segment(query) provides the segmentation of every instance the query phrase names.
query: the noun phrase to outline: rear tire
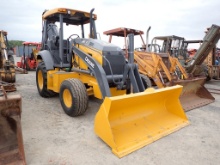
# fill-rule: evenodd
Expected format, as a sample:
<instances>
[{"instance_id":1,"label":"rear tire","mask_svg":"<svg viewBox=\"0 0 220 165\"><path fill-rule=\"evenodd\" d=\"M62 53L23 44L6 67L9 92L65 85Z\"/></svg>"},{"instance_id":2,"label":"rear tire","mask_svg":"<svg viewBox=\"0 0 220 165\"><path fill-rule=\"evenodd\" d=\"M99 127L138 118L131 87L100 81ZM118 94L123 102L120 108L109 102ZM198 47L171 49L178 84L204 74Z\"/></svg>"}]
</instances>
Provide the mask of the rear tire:
<instances>
[{"instance_id":1,"label":"rear tire","mask_svg":"<svg viewBox=\"0 0 220 165\"><path fill-rule=\"evenodd\" d=\"M60 88L59 99L60 97L60 102L66 114L72 117L80 116L80 115L84 114L87 109L88 105L88 98L87 91L85 86L80 80L71 78L73 79L68 79L63 81Z\"/></svg>"},{"instance_id":2,"label":"rear tire","mask_svg":"<svg viewBox=\"0 0 220 165\"><path fill-rule=\"evenodd\" d=\"M44 62L40 62L42 63L39 63L37 68L36 71L36 82L38 91L40 95L41 96L46 98L48 97L52 97L56 95L56 93L52 91L47 89L47 73L46 68Z\"/></svg>"},{"instance_id":3,"label":"rear tire","mask_svg":"<svg viewBox=\"0 0 220 165\"><path fill-rule=\"evenodd\" d=\"M150 87L152 87L152 85L151 81L148 76L142 74L140 75L145 88L146 89Z\"/></svg>"}]
</instances>

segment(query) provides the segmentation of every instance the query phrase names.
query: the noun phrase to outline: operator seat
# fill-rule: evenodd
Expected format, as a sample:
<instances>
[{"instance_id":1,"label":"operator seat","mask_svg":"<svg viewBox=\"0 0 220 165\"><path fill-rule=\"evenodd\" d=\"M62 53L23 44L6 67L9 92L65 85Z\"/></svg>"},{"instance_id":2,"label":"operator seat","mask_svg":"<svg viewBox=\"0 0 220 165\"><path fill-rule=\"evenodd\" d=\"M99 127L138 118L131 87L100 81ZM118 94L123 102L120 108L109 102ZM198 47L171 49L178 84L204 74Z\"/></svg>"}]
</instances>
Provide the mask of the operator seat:
<instances>
[{"instance_id":1,"label":"operator seat","mask_svg":"<svg viewBox=\"0 0 220 165\"><path fill-rule=\"evenodd\" d=\"M47 43L48 49L51 53L53 57L54 61L55 64L59 64L61 60L59 56L59 35L57 25L56 25L53 23L49 23L47 29L48 38Z\"/></svg>"},{"instance_id":2,"label":"operator seat","mask_svg":"<svg viewBox=\"0 0 220 165\"><path fill-rule=\"evenodd\" d=\"M54 49L58 48L58 44L59 36L57 25L53 23L49 23L48 26L47 30L48 32L48 38L49 44L51 47L49 48Z\"/></svg>"},{"instance_id":3,"label":"operator seat","mask_svg":"<svg viewBox=\"0 0 220 165\"><path fill-rule=\"evenodd\" d=\"M59 35L57 25L53 23L49 23L48 26L48 39L47 43L50 51L53 56L54 60L54 62L55 64L59 64L61 60L59 54L59 38L60 40ZM67 63L68 63L69 60L66 59L68 59L67 57L68 55L67 40L63 40L63 51L64 55L63 59L64 61L62 62Z\"/></svg>"}]
</instances>

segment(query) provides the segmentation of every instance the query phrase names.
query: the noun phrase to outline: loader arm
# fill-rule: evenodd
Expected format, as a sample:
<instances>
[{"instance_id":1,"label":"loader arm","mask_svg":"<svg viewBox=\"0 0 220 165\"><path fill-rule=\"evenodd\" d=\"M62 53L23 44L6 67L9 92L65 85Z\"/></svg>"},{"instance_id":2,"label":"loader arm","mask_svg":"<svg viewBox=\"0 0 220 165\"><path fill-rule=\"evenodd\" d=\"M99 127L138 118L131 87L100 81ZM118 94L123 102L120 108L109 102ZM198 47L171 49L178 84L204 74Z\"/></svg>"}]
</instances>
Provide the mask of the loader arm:
<instances>
[{"instance_id":1,"label":"loader arm","mask_svg":"<svg viewBox=\"0 0 220 165\"><path fill-rule=\"evenodd\" d=\"M7 32L1 31L0 35L1 49L6 49L6 46L4 38L4 33L5 33Z\"/></svg>"},{"instance_id":2,"label":"loader arm","mask_svg":"<svg viewBox=\"0 0 220 165\"><path fill-rule=\"evenodd\" d=\"M173 80L172 79L172 78L169 71L166 66L163 62L161 57L152 53L142 52L135 52L135 60L139 66L139 71L144 74L148 76L153 79L153 80L158 87L161 88L165 87L165 84L164 84L162 75L159 73L163 72L165 74L169 81Z\"/></svg>"},{"instance_id":3,"label":"loader arm","mask_svg":"<svg viewBox=\"0 0 220 165\"><path fill-rule=\"evenodd\" d=\"M136 54L136 51L134 54L134 58L139 67L139 72L144 75L148 75L147 76L152 78L155 83L159 88L163 88L164 86L164 85L161 80L159 76L157 74L157 69L159 69L152 64L153 63L148 63L141 58Z\"/></svg>"},{"instance_id":4,"label":"loader arm","mask_svg":"<svg viewBox=\"0 0 220 165\"><path fill-rule=\"evenodd\" d=\"M7 35L7 32L3 31L0 32L0 36L1 50L1 55L2 57L0 58L5 58L7 61L8 59L7 50L6 52L7 47L5 41L6 43L5 39L5 35ZM1 65L3 66L3 59L0 60L2 60L1 64L2 63Z\"/></svg>"},{"instance_id":5,"label":"loader arm","mask_svg":"<svg viewBox=\"0 0 220 165\"><path fill-rule=\"evenodd\" d=\"M178 67L182 74L184 79L188 79L189 77L186 71L180 63L178 59L169 55L169 60L171 64L170 71L172 73L174 73L176 69L176 67Z\"/></svg>"},{"instance_id":6,"label":"loader arm","mask_svg":"<svg viewBox=\"0 0 220 165\"><path fill-rule=\"evenodd\" d=\"M98 82L102 95L102 98L109 97L111 96L110 89L109 91L109 86L107 80L106 75L103 69L99 63L92 58L92 57L85 53L75 46L74 45L72 49L73 51L73 52L79 56L87 65L92 72L92 73L96 78Z\"/></svg>"},{"instance_id":7,"label":"loader arm","mask_svg":"<svg viewBox=\"0 0 220 165\"><path fill-rule=\"evenodd\" d=\"M11 54L7 54L9 53L8 50L9 52L7 45L8 47L7 32L2 30L0 32L0 50L0 80L2 80L6 82L13 83L15 82L15 73L14 60L12 55Z\"/></svg>"}]
</instances>

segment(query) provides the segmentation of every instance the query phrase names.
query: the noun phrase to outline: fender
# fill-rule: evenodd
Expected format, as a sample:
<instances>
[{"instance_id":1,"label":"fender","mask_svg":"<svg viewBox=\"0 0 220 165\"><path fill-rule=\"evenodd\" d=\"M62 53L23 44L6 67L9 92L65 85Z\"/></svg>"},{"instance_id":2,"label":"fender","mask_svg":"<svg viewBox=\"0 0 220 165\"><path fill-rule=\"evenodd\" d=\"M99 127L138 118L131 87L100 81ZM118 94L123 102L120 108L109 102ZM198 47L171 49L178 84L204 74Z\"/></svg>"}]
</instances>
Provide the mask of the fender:
<instances>
[{"instance_id":1,"label":"fender","mask_svg":"<svg viewBox=\"0 0 220 165\"><path fill-rule=\"evenodd\" d=\"M51 53L47 50L42 50L44 51L40 51L37 55L37 60L41 60L44 61L46 68L47 72L49 70L53 70L54 68L54 63Z\"/></svg>"}]
</instances>

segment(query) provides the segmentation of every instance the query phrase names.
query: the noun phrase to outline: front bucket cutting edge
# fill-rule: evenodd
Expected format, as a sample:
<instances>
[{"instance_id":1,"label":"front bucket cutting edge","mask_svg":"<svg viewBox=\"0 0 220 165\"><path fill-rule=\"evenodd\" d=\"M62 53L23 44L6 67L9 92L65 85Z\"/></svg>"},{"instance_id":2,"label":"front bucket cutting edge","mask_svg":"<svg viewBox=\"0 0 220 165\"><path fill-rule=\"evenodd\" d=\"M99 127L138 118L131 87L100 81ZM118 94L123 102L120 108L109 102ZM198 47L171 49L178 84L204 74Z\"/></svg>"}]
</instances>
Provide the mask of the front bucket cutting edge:
<instances>
[{"instance_id":1,"label":"front bucket cutting edge","mask_svg":"<svg viewBox=\"0 0 220 165\"><path fill-rule=\"evenodd\" d=\"M174 86L155 90L151 88L143 92L139 93L121 96L110 97L106 97L95 117L95 133L106 143L112 148L112 152L119 157L122 157L128 154L173 132L189 124L189 122L184 112L180 103L179 98L182 88L182 86Z\"/></svg>"},{"instance_id":2,"label":"front bucket cutting edge","mask_svg":"<svg viewBox=\"0 0 220 165\"><path fill-rule=\"evenodd\" d=\"M180 97L180 101L183 107L184 111L188 111L199 107L204 106L213 102L214 102L215 99L211 94L204 86L205 80L207 78L203 77L205 78L195 78L190 80L186 80L175 82L173 83L184 86Z\"/></svg>"}]
</instances>

